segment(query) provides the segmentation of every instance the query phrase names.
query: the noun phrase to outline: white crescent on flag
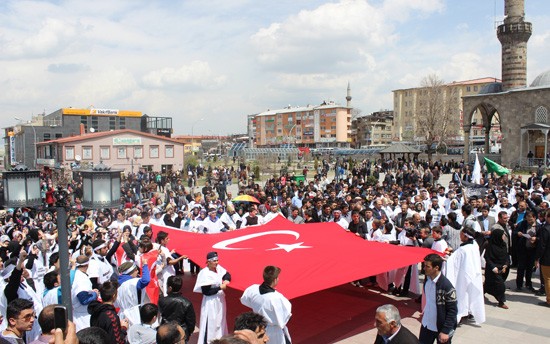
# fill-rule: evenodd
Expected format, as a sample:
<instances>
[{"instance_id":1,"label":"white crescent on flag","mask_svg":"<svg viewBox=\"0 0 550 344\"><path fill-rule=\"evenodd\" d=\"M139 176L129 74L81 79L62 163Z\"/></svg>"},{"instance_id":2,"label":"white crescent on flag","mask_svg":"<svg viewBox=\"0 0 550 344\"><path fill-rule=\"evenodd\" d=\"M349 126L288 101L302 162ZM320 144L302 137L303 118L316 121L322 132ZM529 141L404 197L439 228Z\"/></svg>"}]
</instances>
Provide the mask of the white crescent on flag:
<instances>
[{"instance_id":1,"label":"white crescent on flag","mask_svg":"<svg viewBox=\"0 0 550 344\"><path fill-rule=\"evenodd\" d=\"M240 248L232 247L228 247L228 246L236 243L241 242L258 237L269 235L290 235L297 239L301 236L298 232L287 230L276 230L274 231L262 232L245 235L238 237L222 241L217 243L211 247L215 249L226 250L248 250L253 248L248 247ZM303 242L299 243L291 244L283 244L275 243L278 247L267 250L278 250L282 249L288 252L298 248L311 248L311 246L301 246Z\"/></svg>"}]
</instances>

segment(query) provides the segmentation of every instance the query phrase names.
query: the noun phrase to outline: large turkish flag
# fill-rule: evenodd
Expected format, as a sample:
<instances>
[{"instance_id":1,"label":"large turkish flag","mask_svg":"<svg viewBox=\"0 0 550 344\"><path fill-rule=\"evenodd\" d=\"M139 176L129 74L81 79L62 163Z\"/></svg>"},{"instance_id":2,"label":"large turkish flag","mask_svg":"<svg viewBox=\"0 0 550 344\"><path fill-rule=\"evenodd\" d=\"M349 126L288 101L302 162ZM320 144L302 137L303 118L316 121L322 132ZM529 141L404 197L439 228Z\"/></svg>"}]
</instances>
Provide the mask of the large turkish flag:
<instances>
[{"instance_id":1,"label":"large turkish flag","mask_svg":"<svg viewBox=\"0 0 550 344\"><path fill-rule=\"evenodd\" d=\"M168 249L174 249L180 254L186 255L197 264L205 266L206 254L211 251L218 252L220 265L224 267L232 276L230 287L242 290L255 283L261 283L264 266L275 265L282 269L277 290L290 299L384 272L420 262L425 256L433 251L421 248L397 246L384 243L369 242L343 229L335 223L295 224L279 216L266 224L218 234L202 234L185 232L174 228L152 225L155 235L161 230L169 233Z\"/></svg>"}]
</instances>

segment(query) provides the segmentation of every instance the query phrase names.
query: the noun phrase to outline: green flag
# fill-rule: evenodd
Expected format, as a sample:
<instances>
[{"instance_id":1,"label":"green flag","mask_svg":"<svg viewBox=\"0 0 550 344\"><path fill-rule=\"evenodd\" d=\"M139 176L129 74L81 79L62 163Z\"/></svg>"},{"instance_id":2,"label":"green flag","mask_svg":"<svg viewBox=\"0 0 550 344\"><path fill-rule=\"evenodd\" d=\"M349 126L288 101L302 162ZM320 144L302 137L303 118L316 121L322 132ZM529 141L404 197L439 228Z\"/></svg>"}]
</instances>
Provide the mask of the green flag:
<instances>
[{"instance_id":1,"label":"green flag","mask_svg":"<svg viewBox=\"0 0 550 344\"><path fill-rule=\"evenodd\" d=\"M485 157L484 156L485 165L486 163L487 170L489 173L494 172L499 176L501 176L506 174L510 174L510 171L506 168L489 159Z\"/></svg>"}]
</instances>

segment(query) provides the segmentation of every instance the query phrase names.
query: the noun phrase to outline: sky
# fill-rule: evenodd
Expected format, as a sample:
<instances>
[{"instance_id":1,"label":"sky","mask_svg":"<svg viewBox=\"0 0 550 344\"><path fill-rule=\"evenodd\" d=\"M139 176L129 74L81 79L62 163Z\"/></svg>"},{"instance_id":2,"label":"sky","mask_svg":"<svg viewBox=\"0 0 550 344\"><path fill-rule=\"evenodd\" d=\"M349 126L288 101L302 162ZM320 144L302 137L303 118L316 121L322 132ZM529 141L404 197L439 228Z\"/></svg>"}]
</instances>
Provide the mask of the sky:
<instances>
[{"instance_id":1,"label":"sky","mask_svg":"<svg viewBox=\"0 0 550 344\"><path fill-rule=\"evenodd\" d=\"M487 77L500 77L500 46L495 31L495 23L503 20L504 0L344 0L336 1L308 0L93 0L57 0L45 1L1 0L0 5L0 128L18 124L16 117L26 121L36 114L52 112L64 107L136 110L152 116L171 116L175 135L195 134L214 135L246 133L246 115L289 106L317 105L327 100L344 105L348 81L351 85L352 105L364 115L383 109L392 109L392 90L419 86L425 76L435 74L447 82ZM550 68L550 0L526 0L526 20L533 23L533 33L528 44L528 85L539 74Z\"/></svg>"}]
</instances>

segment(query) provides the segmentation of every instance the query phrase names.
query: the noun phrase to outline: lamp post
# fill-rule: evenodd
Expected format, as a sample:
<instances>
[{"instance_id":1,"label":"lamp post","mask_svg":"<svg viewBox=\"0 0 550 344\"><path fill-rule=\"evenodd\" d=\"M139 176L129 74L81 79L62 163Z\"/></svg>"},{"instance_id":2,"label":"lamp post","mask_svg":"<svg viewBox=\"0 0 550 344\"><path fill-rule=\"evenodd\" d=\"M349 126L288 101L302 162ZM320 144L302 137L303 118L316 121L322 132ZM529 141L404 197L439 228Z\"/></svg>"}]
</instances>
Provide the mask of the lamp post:
<instances>
[{"instance_id":1,"label":"lamp post","mask_svg":"<svg viewBox=\"0 0 550 344\"><path fill-rule=\"evenodd\" d=\"M84 191L83 196L83 206L94 209L105 207L112 207L118 205L120 201L120 171L113 171L108 167L100 163L91 170L82 171ZM36 170L30 170L24 165L19 165L10 171L3 172L4 192L4 202L7 207L37 207L41 206L40 183L40 172ZM56 207L59 251L62 303L67 309L68 320L72 320L72 309L71 288L69 264L69 250L67 224L67 197L57 197L59 202Z\"/></svg>"},{"instance_id":2,"label":"lamp post","mask_svg":"<svg viewBox=\"0 0 550 344\"><path fill-rule=\"evenodd\" d=\"M200 118L200 119L194 122L191 127L191 147L192 155L196 155L194 153L194 126L199 122L204 120L204 118Z\"/></svg>"}]
</instances>

